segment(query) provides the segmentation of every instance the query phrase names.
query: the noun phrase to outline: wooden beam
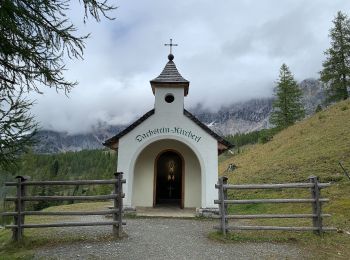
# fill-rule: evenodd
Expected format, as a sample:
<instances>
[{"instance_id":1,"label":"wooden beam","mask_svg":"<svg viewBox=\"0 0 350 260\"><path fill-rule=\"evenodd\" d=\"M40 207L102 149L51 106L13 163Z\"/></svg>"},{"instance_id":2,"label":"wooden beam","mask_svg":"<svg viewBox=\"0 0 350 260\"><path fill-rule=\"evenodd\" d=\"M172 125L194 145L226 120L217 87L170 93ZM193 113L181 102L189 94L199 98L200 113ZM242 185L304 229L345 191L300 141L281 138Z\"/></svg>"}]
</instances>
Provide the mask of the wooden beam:
<instances>
[{"instance_id":1,"label":"wooden beam","mask_svg":"<svg viewBox=\"0 0 350 260\"><path fill-rule=\"evenodd\" d=\"M252 199L250 200L224 200L224 203L227 204L249 204L268 203L311 203L315 201L314 199ZM330 200L328 199L319 199L320 202L327 202ZM216 204L220 204L220 200L214 200L215 205Z\"/></svg>"},{"instance_id":2,"label":"wooden beam","mask_svg":"<svg viewBox=\"0 0 350 260\"><path fill-rule=\"evenodd\" d=\"M224 185L224 188L227 189L272 189L291 188L309 188L313 187L313 184L311 183L289 183L287 184L248 184L234 185L230 184ZM323 188L332 185L329 183L319 183L319 187ZM219 188L219 185L215 185L216 188Z\"/></svg>"},{"instance_id":3,"label":"wooden beam","mask_svg":"<svg viewBox=\"0 0 350 260\"><path fill-rule=\"evenodd\" d=\"M227 215L226 218L229 219L252 219L271 218L312 218L316 216L313 214L258 214L256 215ZM331 217L331 215L329 214L322 214L322 217ZM220 218L220 216L216 217L219 218Z\"/></svg>"},{"instance_id":4,"label":"wooden beam","mask_svg":"<svg viewBox=\"0 0 350 260\"><path fill-rule=\"evenodd\" d=\"M112 179L108 180L82 180L62 181L28 181L24 183L24 185L33 186L53 185L88 185L107 184L113 184L117 183L117 180L115 179ZM5 186L16 186L19 184L16 182L5 182ZM124 179L123 178L122 183L126 183L126 180Z\"/></svg>"},{"instance_id":5,"label":"wooden beam","mask_svg":"<svg viewBox=\"0 0 350 260\"><path fill-rule=\"evenodd\" d=\"M52 216L60 216L79 215L106 215L118 212L120 211L117 209L112 209L114 210L98 211L75 211L59 212L55 212L35 211L25 211L21 212L21 215L25 215ZM16 212L5 212L0 215L7 216L13 216L19 214Z\"/></svg>"},{"instance_id":6,"label":"wooden beam","mask_svg":"<svg viewBox=\"0 0 350 260\"><path fill-rule=\"evenodd\" d=\"M22 225L22 228L39 228L58 227L65 227L84 226L93 226L112 225L117 225L120 223L117 221L110 221L106 222L74 222L58 223L38 224L26 224ZM16 225L6 225L5 228L12 228L16 227ZM126 225L126 222L123 222L122 225Z\"/></svg>"},{"instance_id":7,"label":"wooden beam","mask_svg":"<svg viewBox=\"0 0 350 260\"><path fill-rule=\"evenodd\" d=\"M22 202L23 201L52 201L71 200L105 200L114 199L118 197L118 194L113 194L109 195L105 195L85 196L27 196L21 197ZM18 199L15 197L9 197L5 198L5 201L15 201ZM123 199L125 195L126 194L122 194Z\"/></svg>"},{"instance_id":8,"label":"wooden beam","mask_svg":"<svg viewBox=\"0 0 350 260\"><path fill-rule=\"evenodd\" d=\"M231 227L226 227L230 230L270 230L289 231L314 231L318 230L317 228L313 227L292 227L272 226L229 226ZM331 227L329 228L323 228L324 231L335 231L338 229ZM219 230L222 229L218 226L214 227L214 228Z\"/></svg>"}]
</instances>

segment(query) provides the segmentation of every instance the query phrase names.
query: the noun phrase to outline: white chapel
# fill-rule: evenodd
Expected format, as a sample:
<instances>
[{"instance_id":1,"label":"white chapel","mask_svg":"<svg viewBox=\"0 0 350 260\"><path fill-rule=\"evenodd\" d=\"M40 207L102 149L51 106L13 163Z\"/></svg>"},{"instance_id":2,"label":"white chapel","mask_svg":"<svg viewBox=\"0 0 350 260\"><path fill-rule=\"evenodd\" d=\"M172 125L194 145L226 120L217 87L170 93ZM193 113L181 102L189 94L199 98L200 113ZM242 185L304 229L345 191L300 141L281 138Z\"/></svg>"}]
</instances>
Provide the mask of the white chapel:
<instances>
[{"instance_id":1,"label":"white chapel","mask_svg":"<svg viewBox=\"0 0 350 260\"><path fill-rule=\"evenodd\" d=\"M154 109L150 110L120 133L105 141L104 145L118 152L117 172L123 172L127 183L124 187L125 196L124 201L124 206L130 208L145 207L155 207L169 204L181 208L190 208L213 209L218 207L213 203L217 196L217 192L215 188L218 178L218 155L231 147L231 144L215 133L197 119L188 111L184 109L184 98L188 95L190 82L182 77L173 61L174 57L170 50L167 63L159 76L149 82L155 98Z\"/></svg>"}]
</instances>

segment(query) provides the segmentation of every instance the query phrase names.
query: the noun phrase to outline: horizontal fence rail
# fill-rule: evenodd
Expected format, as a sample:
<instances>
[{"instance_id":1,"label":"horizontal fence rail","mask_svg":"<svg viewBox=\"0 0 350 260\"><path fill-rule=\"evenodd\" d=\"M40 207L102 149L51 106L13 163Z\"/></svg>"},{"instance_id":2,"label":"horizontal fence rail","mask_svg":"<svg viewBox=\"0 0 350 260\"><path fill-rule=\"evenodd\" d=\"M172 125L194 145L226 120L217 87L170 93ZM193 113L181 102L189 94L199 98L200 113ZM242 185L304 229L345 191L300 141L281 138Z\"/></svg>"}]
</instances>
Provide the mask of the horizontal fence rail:
<instances>
[{"instance_id":1,"label":"horizontal fence rail","mask_svg":"<svg viewBox=\"0 0 350 260\"><path fill-rule=\"evenodd\" d=\"M251 204L270 203L309 203L316 202L316 200L314 199L252 199L248 200L224 200L223 203L226 204ZM317 201L322 202L327 202L330 200L328 199L320 199ZM217 204L219 204L223 202L219 200L218 200L213 201Z\"/></svg>"},{"instance_id":2,"label":"horizontal fence rail","mask_svg":"<svg viewBox=\"0 0 350 260\"><path fill-rule=\"evenodd\" d=\"M289 231L314 231L318 232L319 228L317 227L292 227L272 226L229 226L231 227L226 227L227 230L270 230ZM333 228L329 228L325 227L324 226L323 231L334 231L337 229ZM221 230L221 227L213 227L216 229Z\"/></svg>"},{"instance_id":3,"label":"horizontal fence rail","mask_svg":"<svg viewBox=\"0 0 350 260\"><path fill-rule=\"evenodd\" d=\"M285 184L249 184L233 185L229 184L223 185L224 189L270 189L299 188L311 188L315 185L311 183L287 183ZM321 188L325 188L330 186L332 184L328 183L319 183L319 187ZM216 184L215 187L219 189L219 184Z\"/></svg>"},{"instance_id":4,"label":"horizontal fence rail","mask_svg":"<svg viewBox=\"0 0 350 260\"><path fill-rule=\"evenodd\" d=\"M220 226L213 228L220 230L225 235L230 230L271 230L294 231L314 231L314 233L321 234L325 231L335 231L337 228L327 227L323 227L322 220L323 217L330 217L331 215L322 213L322 203L328 202L330 199L321 198L320 194L321 188L325 188L330 186L330 183L319 183L318 178L312 175L309 179L309 183L296 183L274 184L247 184L237 185L227 184L227 177L221 177L215 187L218 191L218 199L213 202L219 205L219 216L216 218L220 219ZM260 204L263 203L311 203L312 214L266 214L246 215L228 214L228 205L255 204ZM240 200L232 199L228 199L228 190L266 189L284 189L286 188L309 188L311 192L311 198L293 199L295 198L281 199L244 199ZM308 218L312 219L313 227L292 227L270 226L242 226L240 225L228 226L228 219L272 219L274 218L289 218L293 219L302 218Z\"/></svg>"},{"instance_id":5,"label":"horizontal fence rail","mask_svg":"<svg viewBox=\"0 0 350 260\"><path fill-rule=\"evenodd\" d=\"M114 199L118 198L119 194L114 194L110 195L106 195L86 196L25 196L20 198L20 200L25 201L56 201L75 200L85 200L89 201L98 200L105 200ZM5 198L5 201L16 201L19 199L16 197L9 197ZM122 194L122 197L124 197L124 194Z\"/></svg>"},{"instance_id":6,"label":"horizontal fence rail","mask_svg":"<svg viewBox=\"0 0 350 260\"><path fill-rule=\"evenodd\" d=\"M122 225L127 224L122 220L123 206L123 201L124 195L122 185L126 183L126 179L122 179L123 172L118 172L114 174L114 179L106 180L81 180L59 181L27 181L31 178L27 176L17 176L17 182L6 182L5 186L15 186L17 190L16 197L9 197L5 198L5 201L11 201L15 202L15 210L12 212L5 212L1 214L4 216L14 216L14 223L10 225L6 225L5 228L12 228L13 236L13 240L18 241L23 238L23 228L37 228L60 227L94 226L113 225L113 235L120 237L122 234ZM113 193L109 195L79 196L28 196L26 193L26 187L38 185L40 186L55 185L105 185L107 184L113 185ZM113 206L110 210L94 211L79 211L57 212L33 211L25 211L25 201L66 201L85 201L108 200L113 200ZM99 215L112 215L114 221L81 222L68 222L56 223L34 224L28 224L24 221L26 215L45 216L76 216Z\"/></svg>"},{"instance_id":7,"label":"horizontal fence rail","mask_svg":"<svg viewBox=\"0 0 350 260\"><path fill-rule=\"evenodd\" d=\"M119 225L119 222L117 221L108 221L104 222L74 222L58 223L38 224L24 224L23 223L22 228L38 228L57 227L66 227L85 226L94 226L113 225ZM7 225L8 228L15 228L18 226L14 225ZM122 222L123 225L126 225L126 222Z\"/></svg>"},{"instance_id":8,"label":"horizontal fence rail","mask_svg":"<svg viewBox=\"0 0 350 260\"><path fill-rule=\"evenodd\" d=\"M258 214L256 215L226 215L226 219L263 219L268 218L266 219L273 218L313 218L318 216L314 214ZM321 217L331 217L331 215L329 214L321 214ZM214 218L221 218L221 216L218 216Z\"/></svg>"},{"instance_id":9,"label":"horizontal fence rail","mask_svg":"<svg viewBox=\"0 0 350 260\"><path fill-rule=\"evenodd\" d=\"M118 183L118 179L112 179L110 180L80 180L60 181L26 181L25 184L27 186L36 186L61 185L90 185L109 184L114 184ZM17 186L19 182L5 182L5 186ZM124 180L121 180L122 183L126 183L126 180L122 179ZM24 177L28 177L26 176L22 176L22 178Z\"/></svg>"},{"instance_id":10,"label":"horizontal fence rail","mask_svg":"<svg viewBox=\"0 0 350 260\"><path fill-rule=\"evenodd\" d=\"M76 215L80 216L87 215L108 215L119 212L119 209L110 209L112 210L100 211L77 211L59 212L55 212L35 211L28 211L20 212L20 215L30 215L49 216L72 216ZM14 216L19 214L16 212L3 212L2 215L5 216ZM121 212L124 213L124 211Z\"/></svg>"}]
</instances>

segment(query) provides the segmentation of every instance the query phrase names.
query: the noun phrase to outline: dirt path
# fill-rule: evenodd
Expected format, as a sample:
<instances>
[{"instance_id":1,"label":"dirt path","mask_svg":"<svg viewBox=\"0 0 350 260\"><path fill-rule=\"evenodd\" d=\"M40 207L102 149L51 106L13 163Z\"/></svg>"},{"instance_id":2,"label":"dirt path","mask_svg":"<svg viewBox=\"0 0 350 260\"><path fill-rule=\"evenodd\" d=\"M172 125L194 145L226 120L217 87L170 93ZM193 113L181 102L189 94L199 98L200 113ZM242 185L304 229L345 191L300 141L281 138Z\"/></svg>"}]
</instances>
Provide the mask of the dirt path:
<instances>
[{"instance_id":1,"label":"dirt path","mask_svg":"<svg viewBox=\"0 0 350 260\"><path fill-rule=\"evenodd\" d=\"M149 219L127 219L127 226L125 227L128 237L121 240L88 242L82 242L47 248L41 248L36 251L35 259L140 259L144 260L153 259L261 259L298 259L305 258L302 251L295 245L287 244L263 243L240 243L228 244L216 242L207 238L208 233L212 231L212 227L217 223L210 221L201 221L193 219L176 219L153 218ZM79 232L83 236L97 236L103 234L110 234L112 227L97 227L95 228L83 227L66 230L62 230L59 232Z\"/></svg>"}]
</instances>

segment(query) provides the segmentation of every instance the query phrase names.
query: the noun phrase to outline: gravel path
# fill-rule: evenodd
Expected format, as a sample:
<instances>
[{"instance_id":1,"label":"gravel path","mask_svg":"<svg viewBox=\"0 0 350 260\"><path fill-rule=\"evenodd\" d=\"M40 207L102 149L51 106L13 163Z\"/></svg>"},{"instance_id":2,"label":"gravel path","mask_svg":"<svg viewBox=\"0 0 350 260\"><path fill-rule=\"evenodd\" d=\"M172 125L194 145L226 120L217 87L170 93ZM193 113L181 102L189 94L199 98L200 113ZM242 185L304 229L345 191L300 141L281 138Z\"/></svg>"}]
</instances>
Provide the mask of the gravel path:
<instances>
[{"instance_id":1,"label":"gravel path","mask_svg":"<svg viewBox=\"0 0 350 260\"><path fill-rule=\"evenodd\" d=\"M140 259L144 260L153 259L262 259L301 259L305 257L302 252L296 245L275 243L222 243L213 241L207 238L208 233L212 231L212 227L217 223L210 221L201 221L193 219L176 219L153 218L149 219L127 219L127 226L124 227L128 237L121 240L86 242L73 243L54 247L40 248L36 250L35 259ZM63 232L78 232L85 236L95 236L111 233L111 227L79 227L71 229L57 229L57 235Z\"/></svg>"}]
</instances>

